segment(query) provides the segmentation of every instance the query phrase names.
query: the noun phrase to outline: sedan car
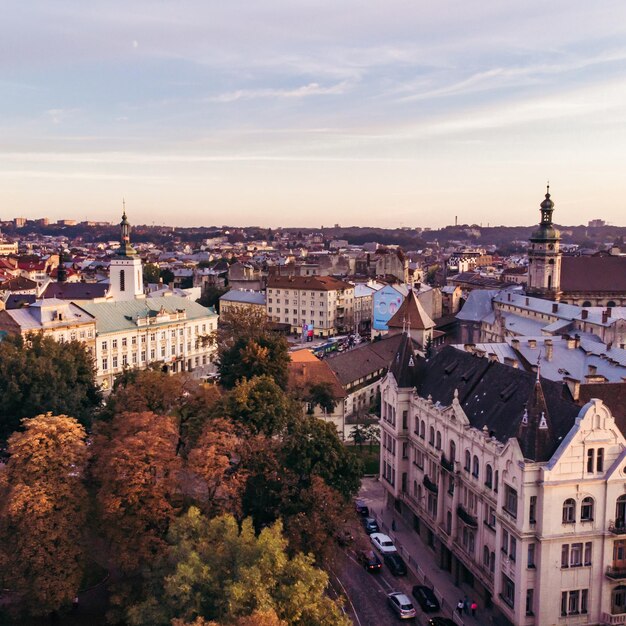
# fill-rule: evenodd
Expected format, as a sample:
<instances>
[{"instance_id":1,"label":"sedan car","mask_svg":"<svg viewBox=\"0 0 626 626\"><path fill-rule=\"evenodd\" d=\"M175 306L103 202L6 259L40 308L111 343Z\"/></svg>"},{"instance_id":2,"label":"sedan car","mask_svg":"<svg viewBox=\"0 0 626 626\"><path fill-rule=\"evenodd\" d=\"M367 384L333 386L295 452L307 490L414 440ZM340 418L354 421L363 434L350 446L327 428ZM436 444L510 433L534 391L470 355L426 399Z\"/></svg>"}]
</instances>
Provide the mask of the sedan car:
<instances>
[{"instance_id":1,"label":"sedan car","mask_svg":"<svg viewBox=\"0 0 626 626\"><path fill-rule=\"evenodd\" d=\"M380 552L384 554L386 553L397 552L396 548L391 539L386 535L382 533L373 533L370 535L370 539L374 547Z\"/></svg>"},{"instance_id":2,"label":"sedan car","mask_svg":"<svg viewBox=\"0 0 626 626\"><path fill-rule=\"evenodd\" d=\"M417 601L424 612L435 612L440 610L440 604L432 589L426 586L420 585L415 585L412 590L412 594Z\"/></svg>"},{"instance_id":3,"label":"sedan car","mask_svg":"<svg viewBox=\"0 0 626 626\"><path fill-rule=\"evenodd\" d=\"M365 530L368 535L380 532L380 529L377 522L375 518L369 517L365 517L362 521Z\"/></svg>"},{"instance_id":4,"label":"sedan car","mask_svg":"<svg viewBox=\"0 0 626 626\"><path fill-rule=\"evenodd\" d=\"M427 626L457 626L455 622L449 618L439 617L433 617L428 620Z\"/></svg>"},{"instance_id":5,"label":"sedan car","mask_svg":"<svg viewBox=\"0 0 626 626\"><path fill-rule=\"evenodd\" d=\"M388 595L388 600L389 604L400 619L412 619L416 617L416 610L408 596L400 592L393 592Z\"/></svg>"},{"instance_id":6,"label":"sedan car","mask_svg":"<svg viewBox=\"0 0 626 626\"><path fill-rule=\"evenodd\" d=\"M395 576L403 576L407 575L407 570L406 565L400 555L396 552L392 552L384 555L383 559L385 564L391 573Z\"/></svg>"},{"instance_id":7,"label":"sedan car","mask_svg":"<svg viewBox=\"0 0 626 626\"><path fill-rule=\"evenodd\" d=\"M356 499L358 500L355 500L355 508L357 513L364 517L365 517L369 516L369 509L367 505L364 500L360 499Z\"/></svg>"},{"instance_id":8,"label":"sedan car","mask_svg":"<svg viewBox=\"0 0 626 626\"><path fill-rule=\"evenodd\" d=\"M380 572L382 568L382 564L380 559L373 551L369 550L358 551L357 557L358 561L363 565L368 572L375 573Z\"/></svg>"}]
</instances>

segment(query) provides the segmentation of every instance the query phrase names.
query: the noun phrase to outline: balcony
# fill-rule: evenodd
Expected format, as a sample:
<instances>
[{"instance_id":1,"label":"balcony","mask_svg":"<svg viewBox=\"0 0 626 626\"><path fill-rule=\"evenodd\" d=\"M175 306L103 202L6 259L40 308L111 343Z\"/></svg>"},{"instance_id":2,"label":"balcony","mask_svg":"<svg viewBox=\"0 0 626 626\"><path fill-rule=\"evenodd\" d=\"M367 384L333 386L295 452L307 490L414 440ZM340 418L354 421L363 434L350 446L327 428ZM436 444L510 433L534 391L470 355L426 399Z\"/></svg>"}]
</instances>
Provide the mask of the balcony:
<instances>
[{"instance_id":1,"label":"balcony","mask_svg":"<svg viewBox=\"0 0 626 626\"><path fill-rule=\"evenodd\" d=\"M606 576L611 579L616 580L626 579L626 566L618 566L620 567L612 566L607 566L606 572Z\"/></svg>"},{"instance_id":2,"label":"balcony","mask_svg":"<svg viewBox=\"0 0 626 626\"><path fill-rule=\"evenodd\" d=\"M614 521L610 519L609 524L608 531L616 535L626 535L626 519L618 519Z\"/></svg>"},{"instance_id":3,"label":"balcony","mask_svg":"<svg viewBox=\"0 0 626 626\"><path fill-rule=\"evenodd\" d=\"M463 506L459 504L457 507L457 514L460 519L468 526L472 528L478 528L478 523L476 517L472 516L469 512L467 512Z\"/></svg>"},{"instance_id":4,"label":"balcony","mask_svg":"<svg viewBox=\"0 0 626 626\"><path fill-rule=\"evenodd\" d=\"M619 625L626 624L626 613L620 614L616 614L602 613L602 623L610 625Z\"/></svg>"},{"instance_id":5,"label":"balcony","mask_svg":"<svg viewBox=\"0 0 626 626\"><path fill-rule=\"evenodd\" d=\"M431 481L427 474L425 475L423 479L423 483L427 490L431 491L433 493L438 493L438 487L435 483Z\"/></svg>"},{"instance_id":6,"label":"balcony","mask_svg":"<svg viewBox=\"0 0 626 626\"><path fill-rule=\"evenodd\" d=\"M446 470L450 472L454 472L454 461L450 461L446 458L445 454L441 454L441 466Z\"/></svg>"}]
</instances>

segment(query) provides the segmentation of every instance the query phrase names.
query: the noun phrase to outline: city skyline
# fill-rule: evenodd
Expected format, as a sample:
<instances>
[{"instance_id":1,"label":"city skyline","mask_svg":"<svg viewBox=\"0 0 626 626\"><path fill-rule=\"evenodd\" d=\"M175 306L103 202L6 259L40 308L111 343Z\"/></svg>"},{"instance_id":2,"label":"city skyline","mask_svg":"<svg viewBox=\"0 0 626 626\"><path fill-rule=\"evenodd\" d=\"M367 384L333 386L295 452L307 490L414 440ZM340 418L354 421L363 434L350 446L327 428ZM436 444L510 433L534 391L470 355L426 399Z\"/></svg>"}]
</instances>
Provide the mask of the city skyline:
<instances>
[{"instance_id":1,"label":"city skyline","mask_svg":"<svg viewBox=\"0 0 626 626\"><path fill-rule=\"evenodd\" d=\"M625 183L621 170L626 142L626 5L608 1L601 11L581 2L450 3L342 3L230 3L225 7L198 2L168 3L38 2L9 3L0 30L0 74L3 145L0 149L0 215L11 216L113 220L125 196L133 223L160 223L185 226L216 224L313 227L322 224L438 227L455 222L512 225L536 223L546 180L550 179L558 224L584 224L595 216L623 226Z\"/></svg>"}]
</instances>

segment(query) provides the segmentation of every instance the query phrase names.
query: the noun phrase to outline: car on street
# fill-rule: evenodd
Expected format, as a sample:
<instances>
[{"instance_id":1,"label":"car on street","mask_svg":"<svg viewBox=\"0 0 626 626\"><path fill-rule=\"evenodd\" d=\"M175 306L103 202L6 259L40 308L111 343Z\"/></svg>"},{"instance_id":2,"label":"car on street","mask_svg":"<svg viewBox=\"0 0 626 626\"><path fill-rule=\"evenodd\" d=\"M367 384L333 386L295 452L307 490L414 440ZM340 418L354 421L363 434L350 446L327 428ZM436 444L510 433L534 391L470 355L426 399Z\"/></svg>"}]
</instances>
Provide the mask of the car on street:
<instances>
[{"instance_id":1,"label":"car on street","mask_svg":"<svg viewBox=\"0 0 626 626\"><path fill-rule=\"evenodd\" d=\"M416 610L408 596L401 592L393 592L388 595L388 603L400 619L412 619L416 617Z\"/></svg>"},{"instance_id":2,"label":"car on street","mask_svg":"<svg viewBox=\"0 0 626 626\"><path fill-rule=\"evenodd\" d=\"M355 501L355 508L357 513L364 517L368 517L369 515L369 508L363 499L358 499L356 500Z\"/></svg>"},{"instance_id":3,"label":"car on street","mask_svg":"<svg viewBox=\"0 0 626 626\"><path fill-rule=\"evenodd\" d=\"M435 612L440 610L440 604L432 589L426 586L420 585L415 585L412 590L412 595L417 601L424 612Z\"/></svg>"},{"instance_id":4,"label":"car on street","mask_svg":"<svg viewBox=\"0 0 626 626\"><path fill-rule=\"evenodd\" d=\"M365 530L368 535L380 532L380 529L377 522L375 518L369 517L364 517L362 520L363 525Z\"/></svg>"},{"instance_id":5,"label":"car on street","mask_svg":"<svg viewBox=\"0 0 626 626\"><path fill-rule=\"evenodd\" d=\"M383 559L386 566L389 570L394 576L407 576L407 571L406 564L400 555L396 552L392 552L384 555Z\"/></svg>"},{"instance_id":6,"label":"car on street","mask_svg":"<svg viewBox=\"0 0 626 626\"><path fill-rule=\"evenodd\" d=\"M370 536L370 540L372 544L377 550L383 554L394 552L398 552L390 537L382 533L372 533Z\"/></svg>"},{"instance_id":7,"label":"car on street","mask_svg":"<svg viewBox=\"0 0 626 626\"><path fill-rule=\"evenodd\" d=\"M365 568L368 572L375 573L380 572L382 568L382 564L380 559L376 553L371 550L362 550L357 553L357 559Z\"/></svg>"},{"instance_id":8,"label":"car on street","mask_svg":"<svg viewBox=\"0 0 626 626\"><path fill-rule=\"evenodd\" d=\"M452 619L441 617L434 617L430 618L426 624L426 626L458 626Z\"/></svg>"}]
</instances>

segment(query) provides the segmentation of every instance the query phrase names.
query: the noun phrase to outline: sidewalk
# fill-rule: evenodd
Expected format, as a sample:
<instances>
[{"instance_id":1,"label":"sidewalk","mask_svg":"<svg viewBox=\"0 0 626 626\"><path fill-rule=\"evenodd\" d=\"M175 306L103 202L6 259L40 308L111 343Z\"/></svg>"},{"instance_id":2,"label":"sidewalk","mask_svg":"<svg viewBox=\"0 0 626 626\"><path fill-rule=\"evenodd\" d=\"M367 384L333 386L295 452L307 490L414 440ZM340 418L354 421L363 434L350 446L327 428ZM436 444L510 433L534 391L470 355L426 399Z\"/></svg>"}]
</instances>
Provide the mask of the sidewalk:
<instances>
[{"instance_id":1,"label":"sidewalk","mask_svg":"<svg viewBox=\"0 0 626 626\"><path fill-rule=\"evenodd\" d=\"M435 593L440 600L442 608L441 613L463 626L483 626L493 623L493 610L485 608L473 590L466 585L456 586L450 573L439 568L435 559L435 554L397 512L385 507L384 490L377 478L364 478L360 495L370 507L370 514L378 520L382 532L390 536L409 567L421 583L434 588ZM459 600L467 595L471 603L475 598L479 606L475 617L465 614L459 618L455 608ZM396 530L391 530L392 520L395 520Z\"/></svg>"}]
</instances>

